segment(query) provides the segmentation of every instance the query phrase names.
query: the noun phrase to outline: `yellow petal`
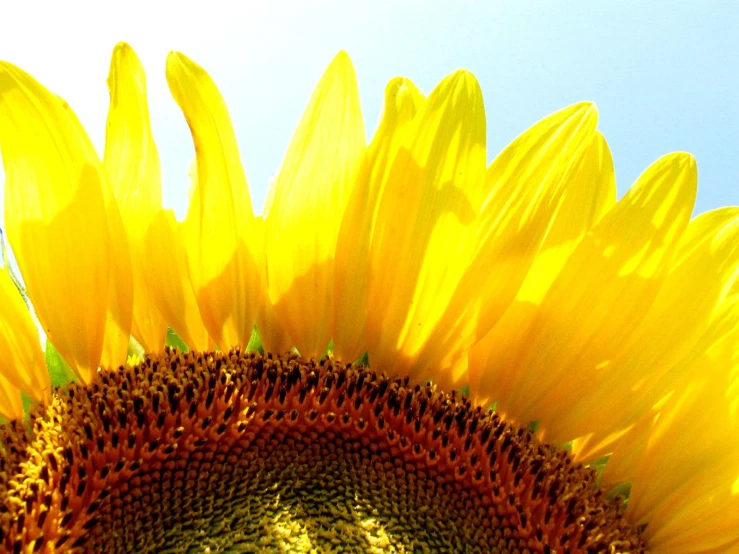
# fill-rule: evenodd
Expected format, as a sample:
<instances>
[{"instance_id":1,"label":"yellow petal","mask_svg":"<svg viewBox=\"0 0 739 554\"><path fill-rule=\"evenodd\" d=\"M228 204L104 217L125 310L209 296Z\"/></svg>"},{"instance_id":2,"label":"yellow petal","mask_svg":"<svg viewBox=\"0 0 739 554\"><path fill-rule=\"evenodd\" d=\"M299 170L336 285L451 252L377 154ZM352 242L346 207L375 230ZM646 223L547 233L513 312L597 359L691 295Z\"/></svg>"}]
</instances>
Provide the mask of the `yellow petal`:
<instances>
[{"instance_id":1,"label":"yellow petal","mask_svg":"<svg viewBox=\"0 0 739 554\"><path fill-rule=\"evenodd\" d=\"M46 403L51 399L51 386L49 376L40 346L38 332L28 309L15 285L6 271L0 269L0 353L0 375L16 389L21 390L37 402ZM17 394L17 390L10 395Z\"/></svg>"},{"instance_id":2,"label":"yellow petal","mask_svg":"<svg viewBox=\"0 0 739 554\"><path fill-rule=\"evenodd\" d=\"M407 132L424 99L423 94L409 79L399 77L390 81L385 90L385 101L381 121L367 152L364 164L349 201L340 229L336 248L335 279L334 352L337 359L349 361L358 359L367 348L366 329L367 310L365 306L370 278L370 261L367 255L369 251L380 200L390 167L388 162L405 142Z\"/></svg>"},{"instance_id":3,"label":"yellow petal","mask_svg":"<svg viewBox=\"0 0 739 554\"><path fill-rule=\"evenodd\" d=\"M121 43L114 49L108 80L110 95L110 107L107 120L104 166L119 206L131 255L133 296L132 333L147 352L157 352L163 347L167 330L167 324L156 307L147 280L152 273L146 264L144 243L150 223L161 208L161 183L159 158L151 131L146 96L145 75L140 62L133 50L127 44Z\"/></svg>"},{"instance_id":4,"label":"yellow petal","mask_svg":"<svg viewBox=\"0 0 739 554\"><path fill-rule=\"evenodd\" d=\"M586 176L572 176L572 172L599 169L601 143L594 143L598 112L592 103L583 102L561 110L543 119L515 140L493 161L486 174L487 195L481 213L475 262L469 276L480 279L485 300L476 335L481 336L497 322L517 293L566 195L591 197L603 194L574 185L569 192L569 182ZM582 159L590 146L597 150L590 155L599 159Z\"/></svg>"},{"instance_id":5,"label":"yellow petal","mask_svg":"<svg viewBox=\"0 0 739 554\"><path fill-rule=\"evenodd\" d=\"M523 284L516 297L517 302L539 302L579 242L585 235L616 202L616 184L613 163L609 148L602 134L596 132L591 143L587 148L565 187L562 204L530 269Z\"/></svg>"},{"instance_id":6,"label":"yellow petal","mask_svg":"<svg viewBox=\"0 0 739 554\"><path fill-rule=\"evenodd\" d=\"M683 153L662 157L642 174L630 191L612 208L580 243L539 304L528 303L529 314L514 326L497 326L474 350L470 359L487 373L481 383L482 395L499 401L498 408L511 419L521 422L538 420L549 441L565 442L596 430L589 425L593 418L577 418L572 407L585 399L594 398L601 380L619 375L617 390L610 390L605 401L624 402L629 389L641 377L635 372L613 367L613 360L627 347L635 328L646 316L664 280L681 235L687 224L694 202L697 176L693 158Z\"/></svg>"},{"instance_id":7,"label":"yellow petal","mask_svg":"<svg viewBox=\"0 0 739 554\"><path fill-rule=\"evenodd\" d=\"M182 54L172 52L167 59L167 78L172 95L182 110L192 133L197 159L197 185L193 195L185 223L185 230L189 273L204 325L221 349L247 345L252 332L261 295L260 271L249 246L254 218L245 174L242 167L233 129L225 104L213 81L204 70Z\"/></svg>"},{"instance_id":8,"label":"yellow petal","mask_svg":"<svg viewBox=\"0 0 739 554\"><path fill-rule=\"evenodd\" d=\"M105 208L110 246L110 251L114 254L110 259L111 267L105 328L100 367L117 367L126 361L131 329L133 294L132 270L128 244L119 208L107 179L103 179L100 184ZM87 137L83 127L69 106L65 102L64 107L71 121L77 129L78 134L85 139L81 144L87 157L97 160L97 154Z\"/></svg>"},{"instance_id":9,"label":"yellow petal","mask_svg":"<svg viewBox=\"0 0 739 554\"><path fill-rule=\"evenodd\" d=\"M660 408L638 423L628 440L620 443L603 472L604 483L614 484L613 478L628 475L632 483L626 515L634 525L647 525L644 534L652 552L676 553L733 552L739 545L739 445L732 439L739 431L737 380L739 365L739 343L736 328L739 303L735 301L732 332L693 362L691 370L694 379L684 390L674 393Z\"/></svg>"},{"instance_id":10,"label":"yellow petal","mask_svg":"<svg viewBox=\"0 0 739 554\"><path fill-rule=\"evenodd\" d=\"M674 366L668 366L667 374L662 377L662 388L669 391L621 437L610 446L609 453L615 452L607 464L603 477L605 483L613 485L633 480L655 418L675 389L684 391L686 387L695 387L707 378L728 372L729 378L732 382L727 392L734 399L731 408L735 416L739 407L739 354L732 348L737 344L736 336L739 325L739 282L733 274L734 280L718 300L710 300L709 304L713 309L708 328L699 323L700 338L690 343L691 347L686 355L681 347L681 359ZM677 266L683 265L689 258L680 259L683 254L703 250L708 246L719 245L717 252L730 253L737 247L736 226L739 208L723 208L703 214L690 223L681 243ZM724 264L709 259L709 264L714 268L724 266L727 261L736 269L737 257L732 255L723 258ZM718 282L726 281L726 274L710 276ZM694 303L687 293L681 300L685 303ZM699 321L704 314L698 313L695 320ZM704 287L692 287L694 291ZM708 290L708 297L712 297L712 292ZM710 236L706 241L705 234ZM729 236L723 236L727 231Z\"/></svg>"},{"instance_id":11,"label":"yellow petal","mask_svg":"<svg viewBox=\"0 0 739 554\"><path fill-rule=\"evenodd\" d=\"M10 420L18 419L22 420L24 416L20 390L7 380L0 373L0 417Z\"/></svg>"},{"instance_id":12,"label":"yellow petal","mask_svg":"<svg viewBox=\"0 0 739 554\"><path fill-rule=\"evenodd\" d=\"M333 336L334 266L336 245L342 217L358 175L365 149L365 135L355 74L350 58L344 51L334 58L316 87L292 140L278 175L272 184L271 203L267 214L267 270L270 300L298 350L305 356L318 356L325 350Z\"/></svg>"},{"instance_id":13,"label":"yellow petal","mask_svg":"<svg viewBox=\"0 0 739 554\"><path fill-rule=\"evenodd\" d=\"M447 386L459 387L462 380L469 380L462 364L455 364L455 358L464 353L500 319L516 296L562 204L563 196L585 196L590 202L593 191L581 192L584 186L571 184L578 179L572 174L599 166L598 161L584 160L583 155L590 146L600 155L600 147L594 142L597 113L594 104L580 103L564 109L542 120L514 141L492 163L486 174L486 196L481 210L476 235L474 256L429 344L426 357L429 362L433 359L428 354L434 353L435 357L446 356L446 364L457 366L458 370L446 372Z\"/></svg>"},{"instance_id":14,"label":"yellow petal","mask_svg":"<svg viewBox=\"0 0 739 554\"><path fill-rule=\"evenodd\" d=\"M371 364L385 372L414 371L419 353L437 325L474 251L475 222L483 193L485 165L485 117L480 86L470 73L459 71L449 76L440 83L421 107L402 145L388 156L389 171L380 173L382 194L372 237L369 293L368 298L368 347Z\"/></svg>"},{"instance_id":15,"label":"yellow petal","mask_svg":"<svg viewBox=\"0 0 739 554\"><path fill-rule=\"evenodd\" d=\"M295 344L288 333L284 323L278 314L266 291L262 296L257 313L257 330L263 350L273 352L285 352L291 350ZM258 260L262 260L261 266L263 283L267 283L266 248L266 241L267 223L263 217L256 217L250 244L255 252L255 256Z\"/></svg>"},{"instance_id":16,"label":"yellow petal","mask_svg":"<svg viewBox=\"0 0 739 554\"><path fill-rule=\"evenodd\" d=\"M204 351L208 348L209 336L203 324L193 289L188 275L186 253L182 224L178 224L172 210L160 210L151 221L144 244L145 257L144 262L150 273L149 282L151 289L151 296L162 317L191 350Z\"/></svg>"},{"instance_id":17,"label":"yellow petal","mask_svg":"<svg viewBox=\"0 0 739 554\"><path fill-rule=\"evenodd\" d=\"M685 380L692 378L689 361L705 352L725 331L714 324L728 292L739 274L739 208L726 208L704 214L691 222L681 240L675 260L649 311L640 323L635 321L628 344L619 355L613 357L606 372L601 372L597 380L591 380L588 393L569 405L566 418L574 420L587 414L588 426L596 430L591 443L632 424L651 408L658 400ZM606 452L591 452L588 456L598 456Z\"/></svg>"},{"instance_id":18,"label":"yellow petal","mask_svg":"<svg viewBox=\"0 0 739 554\"><path fill-rule=\"evenodd\" d=\"M59 100L28 75L10 64L1 63L0 71L0 142L5 170L5 219L9 239L29 293L45 331L57 349L73 368L82 381L87 382L96 370L101 357L108 304L112 252L108 228L106 207L102 190L106 177L88 138L79 132L79 126Z\"/></svg>"},{"instance_id":19,"label":"yellow petal","mask_svg":"<svg viewBox=\"0 0 739 554\"><path fill-rule=\"evenodd\" d=\"M514 301L497 324L500 329L519 329L531 314L530 305L539 303L580 241L615 203L616 187L612 158L606 142L599 132L591 133L587 127L580 126L580 138L573 136L577 151L581 141L590 140L586 148L570 173L554 174L549 180L550 186L560 188L563 193L562 202L519 290ZM507 371L507 367L496 367L488 370L478 356L484 353L484 344L472 349L468 375L470 388L479 404L487 406L496 400L482 394L481 382L487 379L488 372L495 372L498 379L502 379ZM541 216L543 226L547 226L553 214L549 211ZM566 167L571 166L572 160L562 155L559 163ZM555 150L571 151L571 146L553 144ZM581 112L582 116L595 117L595 113ZM533 134L540 124L528 132ZM497 275L498 269L494 266L493 273ZM515 238L515 230L511 229L511 233ZM560 136L563 140L565 135L561 132ZM526 179L518 182L526 184Z\"/></svg>"}]
</instances>

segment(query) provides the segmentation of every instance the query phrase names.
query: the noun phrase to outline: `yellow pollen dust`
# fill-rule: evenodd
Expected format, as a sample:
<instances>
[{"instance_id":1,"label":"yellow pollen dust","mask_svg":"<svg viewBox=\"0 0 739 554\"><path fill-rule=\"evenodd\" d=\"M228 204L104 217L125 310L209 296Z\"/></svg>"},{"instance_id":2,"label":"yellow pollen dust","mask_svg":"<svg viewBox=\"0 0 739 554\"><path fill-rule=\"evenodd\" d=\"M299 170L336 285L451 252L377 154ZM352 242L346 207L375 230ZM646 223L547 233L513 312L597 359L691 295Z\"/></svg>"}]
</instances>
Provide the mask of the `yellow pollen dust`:
<instances>
[{"instance_id":1,"label":"yellow pollen dust","mask_svg":"<svg viewBox=\"0 0 739 554\"><path fill-rule=\"evenodd\" d=\"M162 355L149 355L138 365L102 372L88 385L71 384L57 391L52 406L32 409L30 430L18 421L0 426L0 550L10 552L471 552L610 552L646 552L644 543L622 516L622 501L610 500L595 484L595 472L571 462L567 452L537 442L528 430L503 422L497 414L472 406L468 399L354 366L327 360L309 362L291 354L279 356L240 352L184 353L167 349Z\"/></svg>"}]
</instances>

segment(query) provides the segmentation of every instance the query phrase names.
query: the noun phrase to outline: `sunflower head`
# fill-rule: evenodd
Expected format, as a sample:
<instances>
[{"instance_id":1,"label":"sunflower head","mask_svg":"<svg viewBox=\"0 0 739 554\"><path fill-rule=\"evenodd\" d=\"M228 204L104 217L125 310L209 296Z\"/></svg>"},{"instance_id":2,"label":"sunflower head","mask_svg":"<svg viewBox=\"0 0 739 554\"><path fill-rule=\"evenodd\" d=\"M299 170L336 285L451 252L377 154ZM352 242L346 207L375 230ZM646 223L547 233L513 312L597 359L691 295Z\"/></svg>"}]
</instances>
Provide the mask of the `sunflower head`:
<instances>
[{"instance_id":1,"label":"sunflower head","mask_svg":"<svg viewBox=\"0 0 739 554\"><path fill-rule=\"evenodd\" d=\"M180 52L167 57L166 81L190 128L197 156L191 168L190 204L184 222L162 207L159 157L150 127L144 71L132 48L122 43L114 51L108 81L111 99L102 161L70 107L22 70L0 62L0 143L5 171L5 224L13 258L0 273L0 478L0 550L11 552L183 552L197 550L247 552L729 552L739 546L739 448L728 438L737 435L739 210L727 207L691 219L697 184L696 161L687 153L666 154L647 169L617 202L614 167L593 103L577 103L541 119L487 164L485 108L479 84L468 71L452 72L426 96L406 77L389 82L379 125L367 143L353 63L344 51L336 55L317 85L269 190L265 211L255 216L226 103L206 71Z\"/></svg>"}]
</instances>

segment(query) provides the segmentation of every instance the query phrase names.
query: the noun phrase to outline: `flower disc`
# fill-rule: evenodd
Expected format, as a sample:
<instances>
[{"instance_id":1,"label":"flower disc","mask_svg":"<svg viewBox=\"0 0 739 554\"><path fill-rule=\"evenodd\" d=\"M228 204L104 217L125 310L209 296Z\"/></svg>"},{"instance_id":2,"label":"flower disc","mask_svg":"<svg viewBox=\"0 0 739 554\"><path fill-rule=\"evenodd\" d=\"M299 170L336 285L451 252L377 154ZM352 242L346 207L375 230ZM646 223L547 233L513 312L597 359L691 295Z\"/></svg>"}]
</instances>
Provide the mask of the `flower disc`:
<instances>
[{"instance_id":1,"label":"flower disc","mask_svg":"<svg viewBox=\"0 0 739 554\"><path fill-rule=\"evenodd\" d=\"M455 393L443 394L431 386L410 385L407 379L389 378L359 366L253 353L183 353L168 349L162 356L150 355L139 365L101 372L88 386L73 384L59 391L51 407L33 414L32 433L16 423L2 427L4 450L0 457L5 502L0 508L0 539L9 551L150 552L226 551L231 552L643 552L645 547L637 532L622 518L621 504L596 487L594 471L572 463L566 451L538 443L527 429L512 426Z\"/></svg>"}]
</instances>

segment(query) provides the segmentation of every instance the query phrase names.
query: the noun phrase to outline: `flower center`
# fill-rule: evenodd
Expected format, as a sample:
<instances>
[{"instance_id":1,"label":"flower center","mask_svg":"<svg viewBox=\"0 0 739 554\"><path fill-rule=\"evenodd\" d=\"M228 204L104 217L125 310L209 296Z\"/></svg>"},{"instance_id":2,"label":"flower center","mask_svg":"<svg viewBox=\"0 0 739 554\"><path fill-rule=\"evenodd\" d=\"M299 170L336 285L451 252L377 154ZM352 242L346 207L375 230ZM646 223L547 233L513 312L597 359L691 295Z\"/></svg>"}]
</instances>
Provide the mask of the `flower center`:
<instances>
[{"instance_id":1,"label":"flower center","mask_svg":"<svg viewBox=\"0 0 739 554\"><path fill-rule=\"evenodd\" d=\"M94 382L84 386L73 384L59 391L51 407L32 413L33 431L28 431L16 422L0 427L0 489L6 501L0 506L0 543L11 552L40 552L66 548L87 552L308 552L337 550L351 552L642 552L646 545L622 517L621 502L609 499L595 485L594 471L572 463L567 452L537 442L526 429L513 427L461 397L350 365L252 353L184 353L168 350L136 366L101 372Z\"/></svg>"}]
</instances>

